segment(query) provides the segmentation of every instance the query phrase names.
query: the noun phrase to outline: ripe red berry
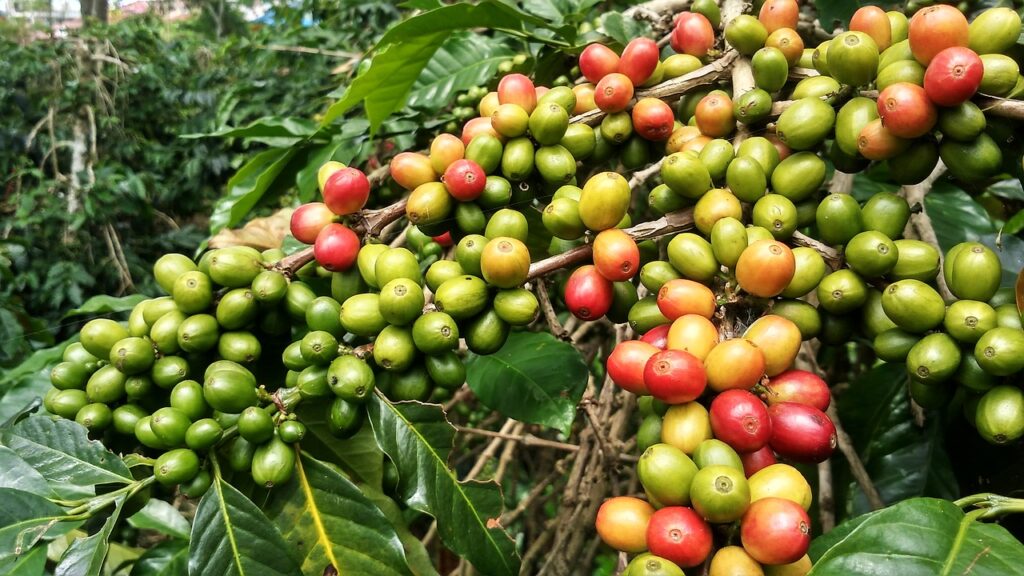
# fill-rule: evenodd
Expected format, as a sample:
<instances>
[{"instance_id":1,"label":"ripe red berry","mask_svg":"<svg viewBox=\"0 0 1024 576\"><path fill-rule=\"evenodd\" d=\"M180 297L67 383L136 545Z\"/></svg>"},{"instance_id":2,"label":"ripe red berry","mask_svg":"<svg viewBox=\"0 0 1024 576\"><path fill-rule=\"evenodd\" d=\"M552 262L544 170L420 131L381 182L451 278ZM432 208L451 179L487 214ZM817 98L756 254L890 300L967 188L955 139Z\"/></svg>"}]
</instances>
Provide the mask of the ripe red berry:
<instances>
[{"instance_id":1,"label":"ripe red berry","mask_svg":"<svg viewBox=\"0 0 1024 576\"><path fill-rule=\"evenodd\" d=\"M460 201L472 201L479 197L482 193L486 184L486 175L484 171L476 162L466 159L460 159L450 164L444 172L443 181L446 188L452 197Z\"/></svg>"},{"instance_id":2,"label":"ripe red berry","mask_svg":"<svg viewBox=\"0 0 1024 576\"><path fill-rule=\"evenodd\" d=\"M292 214L290 221L290 232L298 240L306 244L313 244L321 230L333 221L336 215L322 202L313 202L299 206Z\"/></svg>"},{"instance_id":3,"label":"ripe red berry","mask_svg":"<svg viewBox=\"0 0 1024 576\"><path fill-rule=\"evenodd\" d=\"M768 444L772 428L767 409L762 401L756 396L748 391L733 389L721 393L712 401L709 412L710 424L715 437L741 453L755 452Z\"/></svg>"},{"instance_id":4,"label":"ripe red berry","mask_svg":"<svg viewBox=\"0 0 1024 576\"><path fill-rule=\"evenodd\" d=\"M355 262L360 246L359 237L350 229L340 223L332 223L323 228L316 238L314 245L314 255L318 263L329 271L344 271L350 268Z\"/></svg>"},{"instance_id":5,"label":"ripe red berry","mask_svg":"<svg viewBox=\"0 0 1024 576\"><path fill-rule=\"evenodd\" d=\"M368 200L370 189L369 180L363 172L354 168L348 167L339 170L330 175L325 184L323 194L325 203L330 210L338 215L347 215L361 210Z\"/></svg>"},{"instance_id":6,"label":"ripe red berry","mask_svg":"<svg viewBox=\"0 0 1024 576\"><path fill-rule=\"evenodd\" d=\"M681 404L695 400L704 392L707 383L706 374L702 361L695 356L683 350L663 350L651 356L644 369L644 384L652 396L668 404Z\"/></svg>"}]
</instances>

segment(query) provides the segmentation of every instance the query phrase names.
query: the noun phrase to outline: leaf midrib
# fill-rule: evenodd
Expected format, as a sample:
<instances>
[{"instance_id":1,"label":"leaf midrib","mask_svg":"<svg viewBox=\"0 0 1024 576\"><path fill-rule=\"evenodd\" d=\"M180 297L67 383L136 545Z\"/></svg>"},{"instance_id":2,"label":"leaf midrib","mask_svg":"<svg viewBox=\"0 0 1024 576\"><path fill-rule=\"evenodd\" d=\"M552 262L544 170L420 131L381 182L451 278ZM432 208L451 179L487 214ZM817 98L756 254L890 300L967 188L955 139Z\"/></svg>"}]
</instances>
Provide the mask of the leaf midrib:
<instances>
[{"instance_id":1,"label":"leaf midrib","mask_svg":"<svg viewBox=\"0 0 1024 576\"><path fill-rule=\"evenodd\" d=\"M463 489L462 484L458 479L449 469L446 463L414 425L388 400L377 390L378 398L393 413L406 424L434 458L435 462L435 468L441 468L448 477L452 479L457 491L462 499L472 512L477 524L482 528L493 548L497 551L502 563L509 573L514 573L505 556L490 530L481 522L479 513Z\"/></svg>"}]
</instances>

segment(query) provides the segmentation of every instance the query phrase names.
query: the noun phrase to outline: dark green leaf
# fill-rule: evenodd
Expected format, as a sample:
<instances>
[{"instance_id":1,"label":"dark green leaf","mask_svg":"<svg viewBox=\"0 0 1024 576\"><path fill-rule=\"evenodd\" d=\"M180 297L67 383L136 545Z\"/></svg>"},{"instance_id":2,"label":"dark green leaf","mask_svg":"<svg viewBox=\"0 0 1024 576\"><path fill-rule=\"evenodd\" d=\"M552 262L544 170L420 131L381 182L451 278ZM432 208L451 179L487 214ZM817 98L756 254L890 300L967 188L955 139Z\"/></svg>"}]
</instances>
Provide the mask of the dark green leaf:
<instances>
[{"instance_id":1,"label":"dark green leaf","mask_svg":"<svg viewBox=\"0 0 1024 576\"><path fill-rule=\"evenodd\" d=\"M44 576L47 557L47 548L44 546L37 546L19 557L8 557L5 559L0 559L0 572L6 576Z\"/></svg>"},{"instance_id":2,"label":"dark green leaf","mask_svg":"<svg viewBox=\"0 0 1024 576\"><path fill-rule=\"evenodd\" d=\"M218 201L210 217L210 230L212 235L226 227L236 226L260 200L289 163L297 151L296 147L285 149L269 149L255 156L229 180L225 194Z\"/></svg>"},{"instance_id":3,"label":"dark green leaf","mask_svg":"<svg viewBox=\"0 0 1024 576\"><path fill-rule=\"evenodd\" d=\"M1019 179L1013 178L999 181L989 186L985 191L997 197L1014 200L1024 201L1024 189Z\"/></svg>"},{"instance_id":4,"label":"dark green leaf","mask_svg":"<svg viewBox=\"0 0 1024 576\"><path fill-rule=\"evenodd\" d=\"M301 557L302 574L322 574L327 566L334 566L340 574L409 575L401 542L382 513L362 492L337 470L305 454L298 463L295 475L291 481L271 491L270 500L262 506L265 513L276 525L287 543Z\"/></svg>"},{"instance_id":5,"label":"dark green leaf","mask_svg":"<svg viewBox=\"0 0 1024 576\"><path fill-rule=\"evenodd\" d=\"M423 543L410 529L401 509L396 502L379 490L370 487L366 485L359 485L365 496L373 501L388 520L396 532L404 547L408 566L416 576L439 576L434 567L432 560Z\"/></svg>"},{"instance_id":6,"label":"dark green leaf","mask_svg":"<svg viewBox=\"0 0 1024 576\"><path fill-rule=\"evenodd\" d=\"M1024 240L1005 231L1001 234L990 234L982 237L978 240L995 251L999 256L1002 267L1002 287L1015 287L1018 273L1024 268Z\"/></svg>"},{"instance_id":7,"label":"dark green leaf","mask_svg":"<svg viewBox=\"0 0 1024 576\"><path fill-rule=\"evenodd\" d=\"M1024 546L999 525L977 523L949 501L927 498L919 498L905 501L857 520L851 529L842 525L836 529L841 539L829 534L814 541L810 553L815 562L810 576L841 574L850 576L890 574L902 576L925 576L961 574L976 576L1000 576L1017 573L1024 562Z\"/></svg>"},{"instance_id":8,"label":"dark green leaf","mask_svg":"<svg viewBox=\"0 0 1024 576\"><path fill-rule=\"evenodd\" d=\"M115 297L103 295L94 296L88 300L79 307L71 310L64 314L63 318L86 314L95 315L101 315L119 312L129 311L137 304L147 299L147 296L140 294L135 294L121 297Z\"/></svg>"},{"instance_id":9,"label":"dark green leaf","mask_svg":"<svg viewBox=\"0 0 1024 576\"><path fill-rule=\"evenodd\" d=\"M0 488L14 488L44 497L53 496L53 492L43 476L11 449L0 445Z\"/></svg>"},{"instance_id":10,"label":"dark green leaf","mask_svg":"<svg viewBox=\"0 0 1024 576\"><path fill-rule=\"evenodd\" d=\"M115 510L107 519L102 528L92 535L74 540L64 554L55 569L54 576L100 576L103 572L104 563L109 549L109 539L120 515L125 498L120 495L115 502Z\"/></svg>"},{"instance_id":11,"label":"dark green leaf","mask_svg":"<svg viewBox=\"0 0 1024 576\"><path fill-rule=\"evenodd\" d=\"M588 371L582 356L573 345L559 340L549 333L531 332L517 332L511 334L503 347L496 353L484 356L473 356L467 364L467 382L479 399L487 406L517 420L555 427L567 433L575 418L576 408L588 381Z\"/></svg>"},{"instance_id":12,"label":"dark green leaf","mask_svg":"<svg viewBox=\"0 0 1024 576\"><path fill-rule=\"evenodd\" d=\"M55 522L64 516L63 510L43 497L16 489L0 488L0 502L4 502L0 509L0 561L8 561L12 558L22 556L39 541L43 539L51 539L72 530L76 525L69 523Z\"/></svg>"},{"instance_id":13,"label":"dark green leaf","mask_svg":"<svg viewBox=\"0 0 1024 576\"><path fill-rule=\"evenodd\" d=\"M318 186L318 172L321 166L330 160L338 161L346 164L350 163L359 151L360 145L351 138L334 140L310 152L305 167L299 171L296 177L296 181L300 194L300 201L309 202L317 198L320 192Z\"/></svg>"},{"instance_id":14,"label":"dark green leaf","mask_svg":"<svg viewBox=\"0 0 1024 576\"><path fill-rule=\"evenodd\" d=\"M938 182L925 198L925 206L931 220L941 247L945 251L958 243L966 241L976 241L984 235L996 232L991 219L985 209L962 190L944 182Z\"/></svg>"},{"instance_id":15,"label":"dark green leaf","mask_svg":"<svg viewBox=\"0 0 1024 576\"><path fill-rule=\"evenodd\" d=\"M891 503L918 496L957 498L958 489L950 461L943 444L940 418L929 418L925 429L918 428L913 422L907 390L906 368L901 364L882 364L856 379L849 390L837 398L840 417L884 502ZM845 467L837 475L837 512L842 519L871 511L864 495Z\"/></svg>"},{"instance_id":16,"label":"dark green leaf","mask_svg":"<svg viewBox=\"0 0 1024 576\"><path fill-rule=\"evenodd\" d=\"M302 573L287 544L275 526L254 503L229 484L217 477L210 489L201 500L194 519L189 547L189 573L196 575L239 576L292 576Z\"/></svg>"},{"instance_id":17,"label":"dark green leaf","mask_svg":"<svg viewBox=\"0 0 1024 576\"><path fill-rule=\"evenodd\" d=\"M634 38L647 35L651 29L647 22L631 18L627 18L618 12L608 12L602 15L600 31L621 45L624 46Z\"/></svg>"},{"instance_id":18,"label":"dark green leaf","mask_svg":"<svg viewBox=\"0 0 1024 576\"><path fill-rule=\"evenodd\" d=\"M142 554L133 566L130 576L188 576L188 545L180 540L171 540L160 543Z\"/></svg>"},{"instance_id":19,"label":"dark green leaf","mask_svg":"<svg viewBox=\"0 0 1024 576\"><path fill-rule=\"evenodd\" d=\"M326 419L326 410L324 405L300 404L297 410L298 417L307 426L307 434L302 443L303 451L325 461L337 464L355 479L371 486L379 488L382 482L383 466L383 454L374 437L372 427L367 423L351 438L339 439L330 432Z\"/></svg>"},{"instance_id":20,"label":"dark green leaf","mask_svg":"<svg viewBox=\"0 0 1024 576\"><path fill-rule=\"evenodd\" d=\"M189 539L190 525L178 509L165 501L153 498L140 510L128 519L128 523L135 528L153 530L169 536L185 540Z\"/></svg>"},{"instance_id":21,"label":"dark green leaf","mask_svg":"<svg viewBox=\"0 0 1024 576\"><path fill-rule=\"evenodd\" d=\"M484 84L494 76L498 66L502 61L512 57L515 53L501 42L490 37L469 33L458 33L452 35L437 51L420 74L406 103L411 107L435 111L450 104L455 94L475 86Z\"/></svg>"},{"instance_id":22,"label":"dark green leaf","mask_svg":"<svg viewBox=\"0 0 1024 576\"><path fill-rule=\"evenodd\" d=\"M454 441L454 428L449 424L439 406L408 402L393 404L380 396L374 396L367 404L368 412L378 443L398 467L400 482L398 490L402 500L412 508L431 515L437 520L438 533L447 547L473 564L479 572L493 576L519 574L519 559L512 541L506 533L494 523L502 512L502 496L495 483L461 482L446 464Z\"/></svg>"},{"instance_id":23,"label":"dark green leaf","mask_svg":"<svg viewBox=\"0 0 1024 576\"><path fill-rule=\"evenodd\" d=\"M862 3L860 0L815 0L814 4L820 21L823 28L827 30L832 30L837 25L845 27L852 15Z\"/></svg>"},{"instance_id":24,"label":"dark green leaf","mask_svg":"<svg viewBox=\"0 0 1024 576\"><path fill-rule=\"evenodd\" d=\"M1024 210L1022 210L1013 215L1006 223L1003 228L1003 232L1007 234L1017 234L1023 230L1024 230Z\"/></svg>"},{"instance_id":25,"label":"dark green leaf","mask_svg":"<svg viewBox=\"0 0 1024 576\"><path fill-rule=\"evenodd\" d=\"M0 373L0 394L23 378L34 375L42 371L47 370L47 382L48 380L48 368L59 362L65 348L74 340L70 340L48 348L42 349L35 352L16 367ZM0 407L0 415L4 414L4 407ZM7 419L0 416L0 421Z\"/></svg>"},{"instance_id":26,"label":"dark green leaf","mask_svg":"<svg viewBox=\"0 0 1024 576\"><path fill-rule=\"evenodd\" d=\"M64 497L79 497L92 494L92 486L105 483L125 484L133 480L124 462L98 442L89 440L85 428L72 421L36 415L19 422L0 436L0 443L10 448L46 478L56 493Z\"/></svg>"},{"instance_id":27,"label":"dark green leaf","mask_svg":"<svg viewBox=\"0 0 1024 576\"><path fill-rule=\"evenodd\" d=\"M422 71L437 50L455 30L478 28L492 28L531 37L528 27L552 28L544 20L521 12L505 3L486 0L478 4L458 3L425 12L406 20L391 28L378 42L370 68L354 80L340 99L332 105L324 116L322 124L329 124L358 104L363 103L371 129L374 133L386 118L404 105L407 96ZM570 27L565 27L558 32L571 35Z\"/></svg>"}]
</instances>

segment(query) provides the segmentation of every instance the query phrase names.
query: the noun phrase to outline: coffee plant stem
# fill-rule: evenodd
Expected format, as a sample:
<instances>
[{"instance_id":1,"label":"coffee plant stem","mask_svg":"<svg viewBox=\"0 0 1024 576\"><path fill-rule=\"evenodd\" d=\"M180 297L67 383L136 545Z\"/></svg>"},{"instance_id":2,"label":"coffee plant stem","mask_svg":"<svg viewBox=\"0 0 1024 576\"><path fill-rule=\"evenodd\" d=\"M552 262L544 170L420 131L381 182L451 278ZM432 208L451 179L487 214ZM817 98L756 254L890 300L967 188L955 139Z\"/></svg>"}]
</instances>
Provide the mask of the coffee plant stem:
<instances>
[{"instance_id":1,"label":"coffee plant stem","mask_svg":"<svg viewBox=\"0 0 1024 576\"><path fill-rule=\"evenodd\" d=\"M873 510L884 508L885 504L866 469L854 446L850 437L843 427L835 403L831 403L828 408L826 413L832 421L835 427L838 447L849 463L851 471L865 495Z\"/></svg>"},{"instance_id":2,"label":"coffee plant stem","mask_svg":"<svg viewBox=\"0 0 1024 576\"><path fill-rule=\"evenodd\" d=\"M552 304L550 298L546 284L543 279L537 279L534 283L534 291L540 304L542 312L552 334L563 341L572 341L569 332L563 327L558 319Z\"/></svg>"},{"instance_id":3,"label":"coffee plant stem","mask_svg":"<svg viewBox=\"0 0 1024 576\"><path fill-rule=\"evenodd\" d=\"M507 440L519 443L525 446L545 448L567 452L578 452L581 446L574 444L561 442L540 438L530 433L520 434L513 434L504 432L487 430L477 428L462 426L455 426L456 431L462 433ZM638 461L638 457L633 455L620 453L617 457L619 461L634 463Z\"/></svg>"},{"instance_id":4,"label":"coffee plant stem","mask_svg":"<svg viewBox=\"0 0 1024 576\"><path fill-rule=\"evenodd\" d=\"M117 490L89 499L83 504L73 509L68 511L67 515L61 519L67 521L82 520L90 518L97 512L107 507L115 502L119 496L125 496L126 500L155 481L155 476L148 476L148 477L135 481Z\"/></svg>"}]
</instances>

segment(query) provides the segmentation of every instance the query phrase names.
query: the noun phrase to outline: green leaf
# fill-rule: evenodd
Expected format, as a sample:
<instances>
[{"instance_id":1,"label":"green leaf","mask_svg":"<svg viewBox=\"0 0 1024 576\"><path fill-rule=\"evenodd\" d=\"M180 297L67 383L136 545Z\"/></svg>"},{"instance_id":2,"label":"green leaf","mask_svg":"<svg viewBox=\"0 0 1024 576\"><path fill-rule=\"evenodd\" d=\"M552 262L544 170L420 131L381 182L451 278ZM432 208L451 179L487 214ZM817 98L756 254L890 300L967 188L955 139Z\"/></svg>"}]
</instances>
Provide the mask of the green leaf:
<instances>
[{"instance_id":1,"label":"green leaf","mask_svg":"<svg viewBox=\"0 0 1024 576\"><path fill-rule=\"evenodd\" d=\"M94 315L104 315L119 312L129 311L137 304L147 299L147 296L140 294L133 294L121 297L115 297L104 295L98 295L90 298L79 307L66 312L62 318L64 319L75 316L87 314Z\"/></svg>"},{"instance_id":2,"label":"green leaf","mask_svg":"<svg viewBox=\"0 0 1024 576\"><path fill-rule=\"evenodd\" d=\"M134 528L152 530L179 539L188 540L191 526L178 509L165 501L154 498L149 500L145 506L128 519L128 523Z\"/></svg>"},{"instance_id":3,"label":"green leaf","mask_svg":"<svg viewBox=\"0 0 1024 576\"><path fill-rule=\"evenodd\" d=\"M484 84L493 77L500 63L513 56L514 52L503 43L493 38L467 32L453 34L436 52L419 75L407 102L410 107L436 111L450 104L455 94L475 86Z\"/></svg>"},{"instance_id":4,"label":"green leaf","mask_svg":"<svg viewBox=\"0 0 1024 576\"><path fill-rule=\"evenodd\" d=\"M402 510L396 502L379 490L365 485L359 485L362 492L380 509L396 532L404 547L408 566L416 576L439 576L427 551L420 538L412 533L404 516Z\"/></svg>"},{"instance_id":5,"label":"green leaf","mask_svg":"<svg viewBox=\"0 0 1024 576\"><path fill-rule=\"evenodd\" d=\"M68 522L56 522L65 516L63 510L43 497L16 489L0 488L0 502L4 502L0 509L0 562L9 562L11 558L19 557L25 554L38 542L43 539L51 539L66 533L74 528L76 524Z\"/></svg>"},{"instance_id":6,"label":"green leaf","mask_svg":"<svg viewBox=\"0 0 1024 576\"><path fill-rule=\"evenodd\" d=\"M588 381L588 369L582 356L572 344L561 341L548 333L532 332L517 332L511 334L502 348L494 354L483 356L474 355L467 363L467 382L479 399L487 406L517 420L549 426L568 432L576 416L576 408Z\"/></svg>"},{"instance_id":7,"label":"green leaf","mask_svg":"<svg viewBox=\"0 0 1024 576\"><path fill-rule=\"evenodd\" d=\"M455 30L482 28L498 29L524 37L534 36L528 29L538 27L549 29L553 27L542 19L524 13L505 3L487 0L478 4L458 3L425 12L401 22L386 32L374 49L375 53L370 68L355 79L340 99L329 108L322 121L322 125L329 124L360 103L364 104L371 131L375 133L384 120L404 105L408 93L434 54ZM556 30L564 36L573 35L570 25Z\"/></svg>"},{"instance_id":8,"label":"green leaf","mask_svg":"<svg viewBox=\"0 0 1024 576\"><path fill-rule=\"evenodd\" d=\"M267 516L273 521L290 547L300 555L302 574L322 574L328 566L334 566L339 574L371 574L383 576L409 574L401 541L380 510L353 484L336 469L304 454L298 461L295 475L291 481L271 491L270 498L262 507Z\"/></svg>"},{"instance_id":9,"label":"green leaf","mask_svg":"<svg viewBox=\"0 0 1024 576\"><path fill-rule=\"evenodd\" d=\"M382 483L383 467L383 454L374 437L372 428L367 422L352 438L340 439L331 433L327 421L325 406L304 403L299 405L296 412L299 418L307 426L307 434L302 443L303 452L310 454L319 459L336 464L355 479L379 489Z\"/></svg>"},{"instance_id":10,"label":"green leaf","mask_svg":"<svg viewBox=\"0 0 1024 576\"><path fill-rule=\"evenodd\" d=\"M294 147L286 149L275 148L264 151L254 157L237 172L228 182L226 192L217 202L210 217L210 227L211 235L226 227L236 226L260 200L282 172L299 149Z\"/></svg>"},{"instance_id":11,"label":"green leaf","mask_svg":"<svg viewBox=\"0 0 1024 576\"><path fill-rule=\"evenodd\" d=\"M1007 221L1003 228L1003 232L1007 234L1016 234L1023 230L1024 230L1024 210L1018 212Z\"/></svg>"},{"instance_id":12,"label":"green leaf","mask_svg":"<svg viewBox=\"0 0 1024 576\"><path fill-rule=\"evenodd\" d=\"M631 18L627 18L618 12L607 12L601 16L601 22L600 31L620 44L624 46L634 38L647 35L650 31L650 27L647 22Z\"/></svg>"},{"instance_id":13,"label":"green leaf","mask_svg":"<svg viewBox=\"0 0 1024 576\"><path fill-rule=\"evenodd\" d=\"M901 364L882 364L855 379L848 392L837 398L839 413L867 470L884 502L891 503L918 496L953 498L958 497L958 486L943 440L943 429L939 418L929 418L925 429L918 428L913 422L907 389L906 368ZM865 496L846 468L839 468L836 481L837 511L841 518L856 516L871 510Z\"/></svg>"},{"instance_id":14,"label":"green leaf","mask_svg":"<svg viewBox=\"0 0 1024 576\"><path fill-rule=\"evenodd\" d=\"M78 497L92 494L92 486L105 483L127 484L133 480L127 467L120 458L108 450L98 441L89 441L85 428L72 421L36 415L19 422L0 436L0 443L8 447L45 477L55 492L63 497Z\"/></svg>"},{"instance_id":15,"label":"green leaf","mask_svg":"<svg viewBox=\"0 0 1024 576\"><path fill-rule=\"evenodd\" d=\"M55 569L54 576L101 576L109 547L109 541L111 534L120 516L125 497L120 495L115 501L115 509L99 531L87 537L75 539L65 552Z\"/></svg>"},{"instance_id":16,"label":"green leaf","mask_svg":"<svg viewBox=\"0 0 1024 576\"><path fill-rule=\"evenodd\" d=\"M534 15L544 19L550 21L554 24L559 25L565 21L566 17L574 13L576 8L575 3L571 0L522 0L521 2L524 10Z\"/></svg>"},{"instance_id":17,"label":"green leaf","mask_svg":"<svg viewBox=\"0 0 1024 576\"><path fill-rule=\"evenodd\" d=\"M169 540L161 543L143 553L133 565L130 576L188 576L188 545L180 540Z\"/></svg>"},{"instance_id":18,"label":"green leaf","mask_svg":"<svg viewBox=\"0 0 1024 576\"><path fill-rule=\"evenodd\" d=\"M819 21L826 30L831 30L837 25L845 27L856 10L860 6L869 3L858 0L815 0L814 2Z\"/></svg>"},{"instance_id":19,"label":"green leaf","mask_svg":"<svg viewBox=\"0 0 1024 576\"><path fill-rule=\"evenodd\" d=\"M1013 200L1024 201L1024 187L1019 179L1015 178L1011 178L996 182L989 186L985 191L995 196Z\"/></svg>"},{"instance_id":20,"label":"green leaf","mask_svg":"<svg viewBox=\"0 0 1024 576\"><path fill-rule=\"evenodd\" d=\"M233 138L243 138L266 144L270 146L283 148L291 146L316 133L317 127L315 122L303 118L289 117L268 116L259 119L243 127L226 127L210 133L200 133L186 134L179 137L186 139L196 139L208 137Z\"/></svg>"},{"instance_id":21,"label":"green leaf","mask_svg":"<svg viewBox=\"0 0 1024 576\"><path fill-rule=\"evenodd\" d=\"M0 573L9 576L44 576L47 557L47 548L43 546L39 546L32 549L27 553L19 557L9 557L5 559L0 559Z\"/></svg>"},{"instance_id":22,"label":"green leaf","mask_svg":"<svg viewBox=\"0 0 1024 576\"><path fill-rule=\"evenodd\" d=\"M957 243L977 240L984 235L995 232L995 226L985 209L962 190L946 182L938 182L925 197L925 206L943 251L947 250Z\"/></svg>"},{"instance_id":23,"label":"green leaf","mask_svg":"<svg viewBox=\"0 0 1024 576\"><path fill-rule=\"evenodd\" d=\"M809 554L815 561L811 576L840 574L847 576L890 574L902 576L928 576L943 575L1000 576L1016 573L1024 562L1024 546L999 525L977 523L949 501L930 498L916 498L873 513L855 521L852 529L842 525L835 530L839 535L828 534L814 541Z\"/></svg>"},{"instance_id":24,"label":"green leaf","mask_svg":"<svg viewBox=\"0 0 1024 576\"><path fill-rule=\"evenodd\" d=\"M379 395L368 400L367 408L377 441L398 467L400 482L398 489L401 498L408 506L432 516L437 520L438 533L443 543L455 553L471 562L479 572L490 576L517 575L519 570L519 560L513 541L495 522L502 512L502 496L495 483L461 482L446 464L454 441L454 429L447 421L439 406L412 402L392 403Z\"/></svg>"},{"instance_id":25,"label":"green leaf","mask_svg":"<svg viewBox=\"0 0 1024 576\"><path fill-rule=\"evenodd\" d=\"M47 382L49 382L48 368L59 362L65 349L73 340L69 340L54 346L38 350L14 368L0 373L0 394L6 389L12 387L20 380L46 370ZM4 414L4 407L0 405L0 415ZM7 418L0 418L1 421Z\"/></svg>"},{"instance_id":26,"label":"green leaf","mask_svg":"<svg viewBox=\"0 0 1024 576\"><path fill-rule=\"evenodd\" d=\"M193 523L189 551L189 573L198 575L237 576L293 576L301 572L291 550L275 526L261 511L259 507L217 475L211 488L200 501Z\"/></svg>"},{"instance_id":27,"label":"green leaf","mask_svg":"<svg viewBox=\"0 0 1024 576\"><path fill-rule=\"evenodd\" d=\"M14 488L44 497L49 497L55 495L44 477L11 449L0 445L0 488Z\"/></svg>"}]
</instances>

